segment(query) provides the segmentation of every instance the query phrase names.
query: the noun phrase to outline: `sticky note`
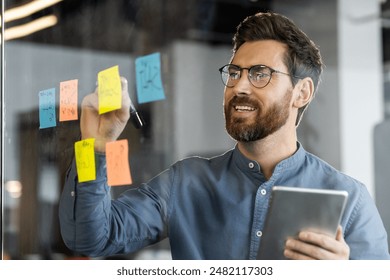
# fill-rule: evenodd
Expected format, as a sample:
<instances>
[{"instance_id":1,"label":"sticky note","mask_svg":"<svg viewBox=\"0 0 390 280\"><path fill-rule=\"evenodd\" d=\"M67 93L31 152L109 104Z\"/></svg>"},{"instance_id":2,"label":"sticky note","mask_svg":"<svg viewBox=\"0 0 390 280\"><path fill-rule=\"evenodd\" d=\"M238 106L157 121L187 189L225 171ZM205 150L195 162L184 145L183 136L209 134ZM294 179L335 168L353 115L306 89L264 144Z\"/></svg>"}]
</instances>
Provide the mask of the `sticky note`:
<instances>
[{"instance_id":1,"label":"sticky note","mask_svg":"<svg viewBox=\"0 0 390 280\"><path fill-rule=\"evenodd\" d=\"M119 73L119 66L114 66L105 70L98 72L98 94L99 110L99 114L102 114L119 109L120 109L122 105L121 90L121 83Z\"/></svg>"},{"instance_id":2,"label":"sticky note","mask_svg":"<svg viewBox=\"0 0 390 280\"><path fill-rule=\"evenodd\" d=\"M96 178L95 157L94 148L95 139L91 138L90 139L86 139L79 141L75 142L75 152L76 166L78 177L78 182L84 182L93 180L97 179Z\"/></svg>"},{"instance_id":3,"label":"sticky note","mask_svg":"<svg viewBox=\"0 0 390 280\"><path fill-rule=\"evenodd\" d=\"M38 128L42 129L56 126L56 122L55 101L55 88L51 88L51 89L44 90L39 92L39 117L40 127Z\"/></svg>"},{"instance_id":4,"label":"sticky note","mask_svg":"<svg viewBox=\"0 0 390 280\"><path fill-rule=\"evenodd\" d=\"M136 70L136 84L138 103L145 103L165 99L165 96L161 78L161 74L160 53L155 53L145 56L139 57L135 60Z\"/></svg>"},{"instance_id":5,"label":"sticky note","mask_svg":"<svg viewBox=\"0 0 390 280\"><path fill-rule=\"evenodd\" d=\"M78 119L78 80L76 79L74 80L64 81L60 83L60 94L59 115L59 121L69 121Z\"/></svg>"},{"instance_id":6,"label":"sticky note","mask_svg":"<svg viewBox=\"0 0 390 280\"><path fill-rule=\"evenodd\" d=\"M128 143L127 139L110 142L106 143L106 152L107 174L107 181L108 185L113 186L131 184L132 182L129 163L128 158Z\"/></svg>"}]
</instances>

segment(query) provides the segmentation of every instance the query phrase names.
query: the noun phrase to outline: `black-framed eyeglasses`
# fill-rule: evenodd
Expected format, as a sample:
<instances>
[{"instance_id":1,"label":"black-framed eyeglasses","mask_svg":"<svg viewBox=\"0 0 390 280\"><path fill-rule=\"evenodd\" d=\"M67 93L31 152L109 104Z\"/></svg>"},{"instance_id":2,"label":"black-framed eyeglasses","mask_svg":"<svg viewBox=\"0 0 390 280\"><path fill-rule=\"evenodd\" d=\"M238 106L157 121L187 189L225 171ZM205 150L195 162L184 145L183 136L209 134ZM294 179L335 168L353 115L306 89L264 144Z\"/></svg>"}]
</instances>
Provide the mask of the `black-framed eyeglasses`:
<instances>
[{"instance_id":1,"label":"black-framed eyeglasses","mask_svg":"<svg viewBox=\"0 0 390 280\"><path fill-rule=\"evenodd\" d=\"M290 74L279 71L271 68L265 65L254 65L248 68L242 67L232 64L227 64L220 68L219 71L221 74L222 81L225 86L231 88L235 86L241 78L241 74L244 69L248 70L248 78L250 82L254 87L259 88L263 88L267 86L272 78L272 74L276 73L291 76Z\"/></svg>"}]
</instances>

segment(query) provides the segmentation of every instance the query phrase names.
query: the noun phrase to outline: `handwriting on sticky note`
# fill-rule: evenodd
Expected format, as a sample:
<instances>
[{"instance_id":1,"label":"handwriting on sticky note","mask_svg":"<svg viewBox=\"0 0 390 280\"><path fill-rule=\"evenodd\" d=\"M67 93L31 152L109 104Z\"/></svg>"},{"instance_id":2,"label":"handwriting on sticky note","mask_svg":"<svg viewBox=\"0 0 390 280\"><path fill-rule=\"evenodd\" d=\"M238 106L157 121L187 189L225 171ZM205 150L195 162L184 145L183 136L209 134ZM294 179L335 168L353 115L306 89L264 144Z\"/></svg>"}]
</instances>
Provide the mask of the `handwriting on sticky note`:
<instances>
[{"instance_id":1,"label":"handwriting on sticky note","mask_svg":"<svg viewBox=\"0 0 390 280\"><path fill-rule=\"evenodd\" d=\"M113 186L131 184L132 182L128 157L128 141L125 139L121 140L110 142L106 144L106 150L107 172L107 179L108 185Z\"/></svg>"},{"instance_id":2,"label":"handwriting on sticky note","mask_svg":"<svg viewBox=\"0 0 390 280\"><path fill-rule=\"evenodd\" d=\"M99 114L102 114L119 109L120 109L122 105L121 90L121 83L119 73L119 66L114 66L98 73L98 90L99 110Z\"/></svg>"},{"instance_id":3,"label":"handwriting on sticky note","mask_svg":"<svg viewBox=\"0 0 390 280\"><path fill-rule=\"evenodd\" d=\"M95 156L94 151L94 147L95 139L91 138L90 139L86 139L79 141L75 142L75 152L76 166L78 177L78 181L81 182L91 181L96 179Z\"/></svg>"},{"instance_id":4,"label":"handwriting on sticky note","mask_svg":"<svg viewBox=\"0 0 390 280\"><path fill-rule=\"evenodd\" d=\"M136 68L136 83L138 103L145 103L165 99L165 96L161 78L161 72L160 53L155 53L145 56L139 57L135 60Z\"/></svg>"},{"instance_id":5,"label":"handwriting on sticky note","mask_svg":"<svg viewBox=\"0 0 390 280\"><path fill-rule=\"evenodd\" d=\"M69 121L78 119L78 80L76 79L74 80L65 81L60 83L60 100L59 109L60 113L59 117L59 121Z\"/></svg>"},{"instance_id":6,"label":"handwriting on sticky note","mask_svg":"<svg viewBox=\"0 0 390 280\"><path fill-rule=\"evenodd\" d=\"M51 88L51 89L44 90L39 92L39 113L40 129L52 127L56 126L55 100L55 88Z\"/></svg>"}]
</instances>

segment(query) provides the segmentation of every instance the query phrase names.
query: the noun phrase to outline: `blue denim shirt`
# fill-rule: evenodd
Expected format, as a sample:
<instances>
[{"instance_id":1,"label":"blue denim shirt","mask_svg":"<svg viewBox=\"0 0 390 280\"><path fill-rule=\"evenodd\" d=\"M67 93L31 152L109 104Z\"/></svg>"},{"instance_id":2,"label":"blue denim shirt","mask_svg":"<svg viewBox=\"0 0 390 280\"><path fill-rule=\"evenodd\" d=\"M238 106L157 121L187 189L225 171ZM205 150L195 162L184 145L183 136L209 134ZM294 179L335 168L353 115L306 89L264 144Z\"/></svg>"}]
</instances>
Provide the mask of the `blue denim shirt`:
<instances>
[{"instance_id":1,"label":"blue denim shirt","mask_svg":"<svg viewBox=\"0 0 390 280\"><path fill-rule=\"evenodd\" d=\"M276 185L345 190L349 193L348 202L341 223L344 230L345 239L350 247L350 259L390 259L387 241L387 235L375 204L363 184L336 170L326 163L308 152L298 143L298 149L294 155L284 160L277 165L270 180L266 180L258 163L248 159L236 147L222 155L209 159L193 157L179 161L147 183L124 192L118 199L112 201L106 180L105 155L97 155L97 177L95 181L78 183L74 163L67 175L66 182L60 201L60 219L61 231L65 244L74 251L92 256L105 256L133 252L168 237L173 259L255 259L259 248L272 187Z\"/></svg>"}]
</instances>

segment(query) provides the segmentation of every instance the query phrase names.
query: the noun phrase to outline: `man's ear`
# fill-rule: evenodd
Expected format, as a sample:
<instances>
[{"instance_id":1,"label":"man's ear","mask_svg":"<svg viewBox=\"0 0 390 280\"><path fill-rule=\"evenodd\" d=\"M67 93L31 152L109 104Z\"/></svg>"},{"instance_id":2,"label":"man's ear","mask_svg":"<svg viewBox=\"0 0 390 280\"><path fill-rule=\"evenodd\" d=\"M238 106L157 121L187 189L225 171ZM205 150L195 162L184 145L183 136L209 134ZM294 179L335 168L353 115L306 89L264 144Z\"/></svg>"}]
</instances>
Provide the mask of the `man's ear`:
<instances>
[{"instance_id":1,"label":"man's ear","mask_svg":"<svg viewBox=\"0 0 390 280\"><path fill-rule=\"evenodd\" d=\"M306 78L299 80L294 89L295 93L295 98L294 103L293 103L296 108L300 108L308 104L312 99L314 95L314 84L311 78L307 77Z\"/></svg>"}]
</instances>

